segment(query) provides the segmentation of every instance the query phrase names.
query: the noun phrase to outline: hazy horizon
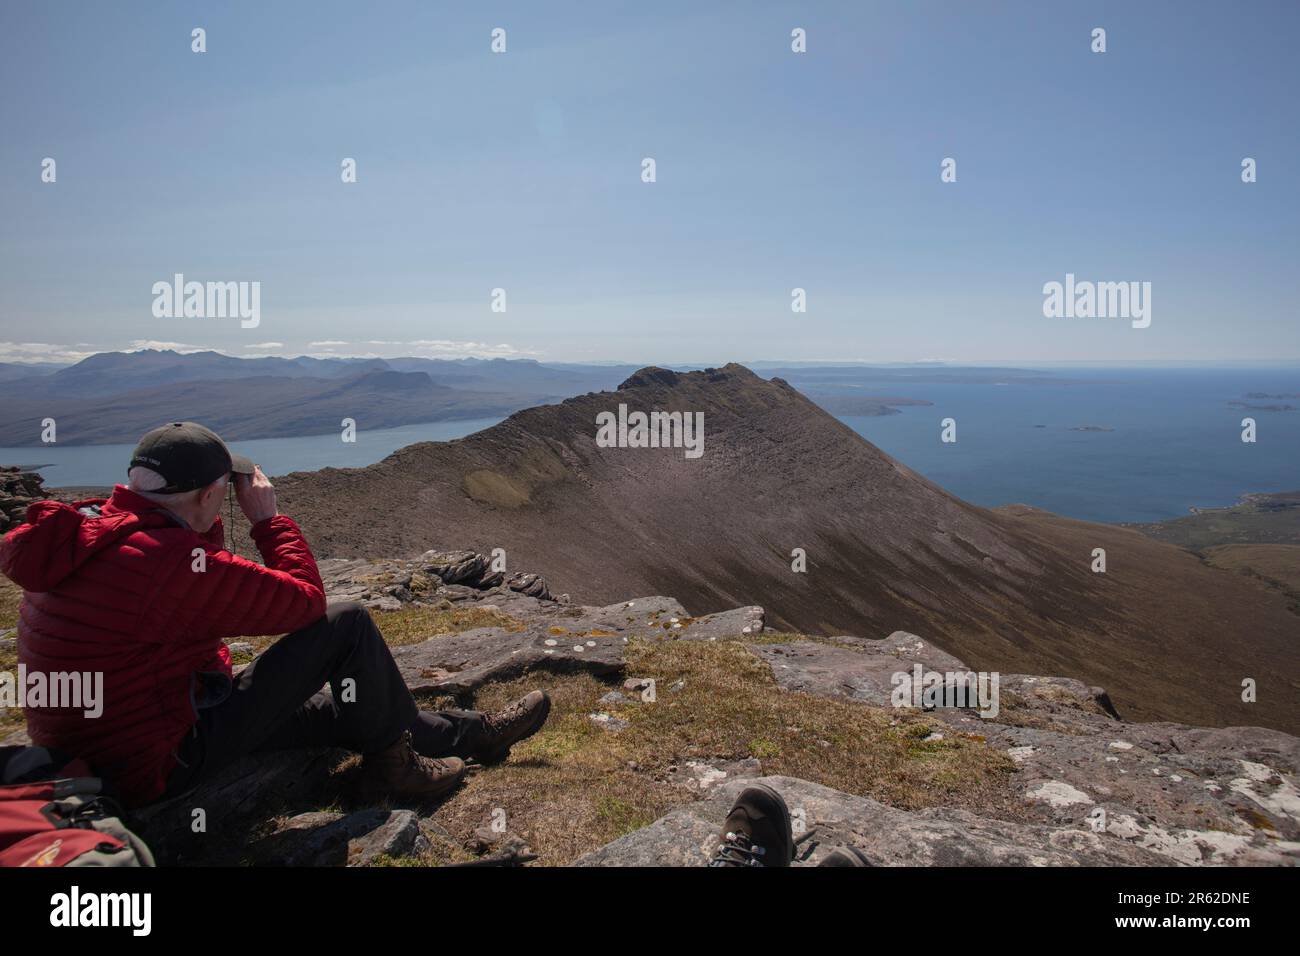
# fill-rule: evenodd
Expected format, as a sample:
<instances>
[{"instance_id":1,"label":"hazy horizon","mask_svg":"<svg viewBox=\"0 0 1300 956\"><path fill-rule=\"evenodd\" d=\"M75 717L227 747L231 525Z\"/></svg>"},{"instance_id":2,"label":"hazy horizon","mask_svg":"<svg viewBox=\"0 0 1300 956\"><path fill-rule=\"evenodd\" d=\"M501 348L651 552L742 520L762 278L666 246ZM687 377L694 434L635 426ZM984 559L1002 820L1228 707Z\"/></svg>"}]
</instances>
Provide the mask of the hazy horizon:
<instances>
[{"instance_id":1,"label":"hazy horizon","mask_svg":"<svg viewBox=\"0 0 1300 956\"><path fill-rule=\"evenodd\" d=\"M583 360L561 357L541 359L530 356L423 356L408 352L395 352L388 355L297 352L292 350L276 353L245 354L212 347L172 347L175 343L157 343L148 347L130 348L108 348L85 353L76 358L56 360L27 357L0 359L0 364L69 367L94 355L109 354L128 354L145 351L173 351L181 355L214 352L228 357L246 359L270 357L289 359L308 358L363 361L376 359L433 358L448 361L479 360L530 361L545 365L620 366L684 368L706 368L734 363L758 370L766 368L832 366L858 366L866 368L913 367L982 368L1003 368L1029 370L1036 368L1159 369L1186 368L1217 369L1246 368L1271 369L1290 369L1300 367L1300 358L1216 359L1139 359L1039 360L1028 362L995 359L965 361L921 360L909 362L843 358L835 359L754 359L734 358L718 363L710 363L691 359L683 360L654 359L650 360L622 359Z\"/></svg>"}]
</instances>

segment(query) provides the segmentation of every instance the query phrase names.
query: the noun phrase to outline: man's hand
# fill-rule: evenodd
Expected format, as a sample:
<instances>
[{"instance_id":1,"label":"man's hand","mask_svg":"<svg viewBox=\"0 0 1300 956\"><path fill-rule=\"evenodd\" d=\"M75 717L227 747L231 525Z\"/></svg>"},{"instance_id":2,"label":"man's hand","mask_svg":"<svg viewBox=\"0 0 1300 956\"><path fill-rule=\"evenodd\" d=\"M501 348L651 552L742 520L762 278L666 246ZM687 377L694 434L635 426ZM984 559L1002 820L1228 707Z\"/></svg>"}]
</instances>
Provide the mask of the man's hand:
<instances>
[{"instance_id":1,"label":"man's hand","mask_svg":"<svg viewBox=\"0 0 1300 956\"><path fill-rule=\"evenodd\" d=\"M235 474L236 497L243 512L252 525L278 514L276 495L273 485L261 470L259 466L255 466L254 475Z\"/></svg>"}]
</instances>

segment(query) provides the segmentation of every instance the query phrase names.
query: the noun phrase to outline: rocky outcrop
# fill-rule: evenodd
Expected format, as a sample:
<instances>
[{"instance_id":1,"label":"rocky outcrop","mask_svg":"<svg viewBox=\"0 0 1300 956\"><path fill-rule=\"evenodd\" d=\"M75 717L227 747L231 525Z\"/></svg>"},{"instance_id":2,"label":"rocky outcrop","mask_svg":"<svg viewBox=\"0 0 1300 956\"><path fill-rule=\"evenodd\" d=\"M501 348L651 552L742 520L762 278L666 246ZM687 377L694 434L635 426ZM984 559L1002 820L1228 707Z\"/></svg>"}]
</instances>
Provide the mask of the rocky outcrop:
<instances>
[{"instance_id":1,"label":"rocky outcrop","mask_svg":"<svg viewBox=\"0 0 1300 956\"><path fill-rule=\"evenodd\" d=\"M373 610L395 610L408 603L426 599L444 585L478 592L499 588L544 601L555 600L541 575L525 572L508 573L493 569L491 557L470 550L448 551L429 550L416 560L398 560L332 559L319 562L323 579L332 599L358 601ZM463 596L463 591L442 592L439 597Z\"/></svg>"},{"instance_id":2,"label":"rocky outcrop","mask_svg":"<svg viewBox=\"0 0 1300 956\"><path fill-rule=\"evenodd\" d=\"M1091 831L1086 827L1052 827L984 819L964 811L940 809L911 812L891 808L865 797L851 795L803 780L780 776L728 781L716 787L706 799L678 808L651 825L627 835L575 861L580 866L705 866L716 846L719 829L740 790L756 782L767 783L783 795L795 821L798 848L795 865L816 865L837 846L853 845L863 850L875 866L986 866L1165 865L1168 861L1150 850Z\"/></svg>"},{"instance_id":3,"label":"rocky outcrop","mask_svg":"<svg viewBox=\"0 0 1300 956\"><path fill-rule=\"evenodd\" d=\"M414 855L428 849L429 841L421 830L419 817L409 809L390 810L376 807L348 813L321 811L302 813L289 818L275 833L254 845L251 850L253 861L292 866L369 865L385 857L393 859Z\"/></svg>"},{"instance_id":4,"label":"rocky outcrop","mask_svg":"<svg viewBox=\"0 0 1300 956\"><path fill-rule=\"evenodd\" d=\"M1018 768L1013 787L1022 802L1025 819L1050 827L1087 830L1160 855L1166 864L1294 864L1300 861L1300 803L1293 774L1300 765L1300 740L1288 734L1259 727L1204 729L1168 723L1127 723L1120 720L1104 690L1067 678L999 674L1000 700L997 714L983 717L973 708L935 708L928 711L941 726L935 732L974 735L1008 754ZM964 663L912 634L897 632L881 642L841 636L828 643L805 641L757 646L752 650L769 662L779 685L788 690L857 700L889 707L895 673L910 673L916 665L946 678L971 671Z\"/></svg>"},{"instance_id":5,"label":"rocky outcrop","mask_svg":"<svg viewBox=\"0 0 1300 956\"><path fill-rule=\"evenodd\" d=\"M0 536L23 522L27 508L31 503L51 497L43 488L42 479L38 473L23 471L15 466L0 466Z\"/></svg>"}]
</instances>

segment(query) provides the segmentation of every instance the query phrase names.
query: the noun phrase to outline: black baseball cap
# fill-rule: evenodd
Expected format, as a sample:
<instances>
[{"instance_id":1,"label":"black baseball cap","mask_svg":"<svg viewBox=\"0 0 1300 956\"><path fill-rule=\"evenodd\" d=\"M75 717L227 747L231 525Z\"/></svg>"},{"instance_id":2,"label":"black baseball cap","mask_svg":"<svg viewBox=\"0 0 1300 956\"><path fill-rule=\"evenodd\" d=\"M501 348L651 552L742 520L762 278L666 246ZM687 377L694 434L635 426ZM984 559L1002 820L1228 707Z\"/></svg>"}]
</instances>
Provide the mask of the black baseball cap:
<instances>
[{"instance_id":1,"label":"black baseball cap","mask_svg":"<svg viewBox=\"0 0 1300 956\"><path fill-rule=\"evenodd\" d=\"M173 422L155 429L144 435L134 450L128 469L139 466L148 468L163 476L168 484L156 492L167 494L189 491L205 487L228 473L253 474L256 467L247 457L232 454L222 439L208 428L194 422Z\"/></svg>"}]
</instances>

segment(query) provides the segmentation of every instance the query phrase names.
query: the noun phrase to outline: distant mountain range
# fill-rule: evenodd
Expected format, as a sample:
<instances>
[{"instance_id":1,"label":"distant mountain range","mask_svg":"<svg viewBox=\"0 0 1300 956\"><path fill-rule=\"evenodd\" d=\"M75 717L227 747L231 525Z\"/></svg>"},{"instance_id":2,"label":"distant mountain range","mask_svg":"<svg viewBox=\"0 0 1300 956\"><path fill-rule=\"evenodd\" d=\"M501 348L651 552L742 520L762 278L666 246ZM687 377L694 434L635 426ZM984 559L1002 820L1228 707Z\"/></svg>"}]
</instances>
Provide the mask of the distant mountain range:
<instances>
[{"instance_id":1,"label":"distant mountain range","mask_svg":"<svg viewBox=\"0 0 1300 956\"><path fill-rule=\"evenodd\" d=\"M212 351L185 353L167 350L98 353L70 366L0 364L0 447L41 445L42 422L54 418L60 445L132 443L144 432L165 420L200 419L230 441L334 433L344 417L355 419L359 428L385 428L416 423L505 416L522 409L614 387L638 369L633 365L545 364L529 359L438 359L407 357L386 359L235 357ZM899 405L929 404L922 399L873 396L862 391L863 368L789 369L796 384L806 382L809 396L837 415L877 415L894 413ZM886 380L899 378L897 369L886 371ZM940 370L945 375L961 374L962 370Z\"/></svg>"},{"instance_id":2,"label":"distant mountain range","mask_svg":"<svg viewBox=\"0 0 1300 956\"><path fill-rule=\"evenodd\" d=\"M0 362L0 383L15 381L22 379L33 378L51 374L67 366L63 364L49 363L12 363Z\"/></svg>"},{"instance_id":3,"label":"distant mountain range","mask_svg":"<svg viewBox=\"0 0 1300 956\"><path fill-rule=\"evenodd\" d=\"M763 605L772 625L820 635L886 634L901 628L926 637L980 670L1075 676L1107 687L1121 712L1136 719L1300 729L1294 702L1300 663L1296 614L1285 593L1251 577L1208 567L1194 554L1128 529L1065 519L1024 505L989 510L964 503L879 450L781 379L765 380L739 365L683 374L651 367L630 376L616 391L588 394L516 413L501 424L455 441L412 445L367 468L298 473L277 479L282 510L300 521L319 556L415 555L437 547L504 548L510 567L541 571L554 590L597 605L650 594L676 595L694 615L740 605ZM692 460L679 448L602 447L596 443L597 415L620 407L704 414L705 454ZM1243 678L1258 681L1258 702L1241 702ZM807 552L807 572L792 570L795 548ZM1108 555L1104 574L1091 570L1098 547Z\"/></svg>"},{"instance_id":4,"label":"distant mountain range","mask_svg":"<svg viewBox=\"0 0 1300 956\"><path fill-rule=\"evenodd\" d=\"M39 446L43 419L55 418L60 445L129 443L164 420L201 419L229 440L324 434L338 431L343 417L355 419L360 428L383 428L422 422L504 416L519 409L615 384L631 369L581 368L555 369L530 360L491 360L263 358L238 358L211 351L184 354L165 350L100 353L69 367L0 366L0 446Z\"/></svg>"}]
</instances>

